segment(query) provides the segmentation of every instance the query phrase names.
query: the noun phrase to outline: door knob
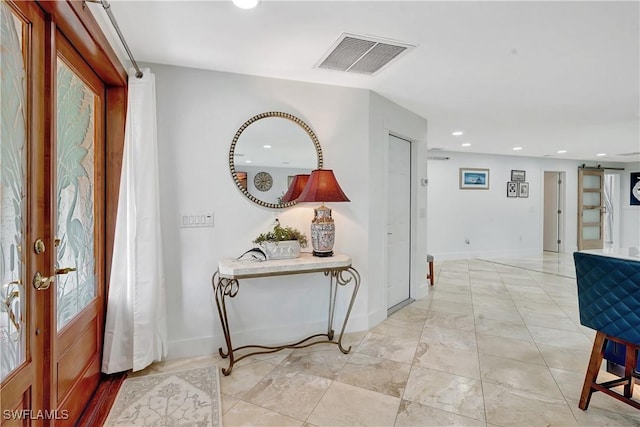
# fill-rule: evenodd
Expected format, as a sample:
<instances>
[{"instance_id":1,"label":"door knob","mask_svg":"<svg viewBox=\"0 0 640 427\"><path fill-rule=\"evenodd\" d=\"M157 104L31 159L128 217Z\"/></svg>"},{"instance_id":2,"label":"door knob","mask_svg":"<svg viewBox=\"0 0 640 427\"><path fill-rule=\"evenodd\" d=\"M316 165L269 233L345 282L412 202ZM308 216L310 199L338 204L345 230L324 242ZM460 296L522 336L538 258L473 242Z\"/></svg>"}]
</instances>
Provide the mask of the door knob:
<instances>
[{"instance_id":1,"label":"door knob","mask_svg":"<svg viewBox=\"0 0 640 427\"><path fill-rule=\"evenodd\" d=\"M66 268L56 269L55 274L58 275L68 274L70 272L76 271L77 269L78 268L67 267Z\"/></svg>"},{"instance_id":2,"label":"door knob","mask_svg":"<svg viewBox=\"0 0 640 427\"><path fill-rule=\"evenodd\" d=\"M36 290L47 290L51 285L56 276L52 276L48 277L44 276L38 271L34 274L33 281L33 285Z\"/></svg>"}]
</instances>

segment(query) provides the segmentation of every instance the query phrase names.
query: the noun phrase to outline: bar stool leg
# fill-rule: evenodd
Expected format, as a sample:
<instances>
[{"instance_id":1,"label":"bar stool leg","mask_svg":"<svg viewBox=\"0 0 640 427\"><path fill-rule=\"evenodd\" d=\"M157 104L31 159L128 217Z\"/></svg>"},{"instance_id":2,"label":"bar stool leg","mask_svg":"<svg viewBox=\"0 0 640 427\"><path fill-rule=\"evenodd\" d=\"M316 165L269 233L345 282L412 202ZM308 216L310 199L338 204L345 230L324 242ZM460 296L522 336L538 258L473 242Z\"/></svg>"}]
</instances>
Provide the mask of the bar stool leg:
<instances>
[{"instance_id":1,"label":"bar stool leg","mask_svg":"<svg viewBox=\"0 0 640 427\"><path fill-rule=\"evenodd\" d=\"M594 342L589 362L581 395L578 407L583 410L587 410L591 396L594 390L592 386L597 380L598 375L603 358L604 352L604 348L606 341L606 336L603 332L597 331Z\"/></svg>"},{"instance_id":2,"label":"bar stool leg","mask_svg":"<svg viewBox=\"0 0 640 427\"><path fill-rule=\"evenodd\" d=\"M626 346L625 365L625 372L624 374L626 378L629 378L629 383L624 386L624 396L630 399L633 395L634 384L635 382L633 375L634 370L637 365L638 355L638 348L628 345Z\"/></svg>"}]
</instances>

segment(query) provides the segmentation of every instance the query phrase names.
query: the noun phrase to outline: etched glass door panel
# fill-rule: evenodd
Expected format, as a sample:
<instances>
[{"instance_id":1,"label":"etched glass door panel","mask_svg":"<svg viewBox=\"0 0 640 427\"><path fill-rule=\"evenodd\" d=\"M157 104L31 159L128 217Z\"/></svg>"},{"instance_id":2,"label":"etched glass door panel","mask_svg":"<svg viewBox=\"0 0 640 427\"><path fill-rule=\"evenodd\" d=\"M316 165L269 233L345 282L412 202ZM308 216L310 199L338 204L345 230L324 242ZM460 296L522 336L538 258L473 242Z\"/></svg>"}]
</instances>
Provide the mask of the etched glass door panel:
<instances>
[{"instance_id":1,"label":"etched glass door panel","mask_svg":"<svg viewBox=\"0 0 640 427\"><path fill-rule=\"evenodd\" d=\"M94 127L96 95L61 58L57 60L57 166L56 170L57 190L57 211L55 229L57 250L56 263L57 325L59 331L89 304L96 295L96 280L94 234L95 225L94 216L94 183L95 131Z\"/></svg>"},{"instance_id":2,"label":"etched glass door panel","mask_svg":"<svg viewBox=\"0 0 640 427\"><path fill-rule=\"evenodd\" d=\"M27 144L26 117L26 74L24 57L23 34L25 25L3 1L0 5L0 71L1 75L0 98L1 117L0 143L1 147L0 160L0 361L0 381L4 380L8 375L25 361L26 349L25 329L26 297L24 290L25 240L24 220L25 216L26 184L26 148Z\"/></svg>"}]
</instances>

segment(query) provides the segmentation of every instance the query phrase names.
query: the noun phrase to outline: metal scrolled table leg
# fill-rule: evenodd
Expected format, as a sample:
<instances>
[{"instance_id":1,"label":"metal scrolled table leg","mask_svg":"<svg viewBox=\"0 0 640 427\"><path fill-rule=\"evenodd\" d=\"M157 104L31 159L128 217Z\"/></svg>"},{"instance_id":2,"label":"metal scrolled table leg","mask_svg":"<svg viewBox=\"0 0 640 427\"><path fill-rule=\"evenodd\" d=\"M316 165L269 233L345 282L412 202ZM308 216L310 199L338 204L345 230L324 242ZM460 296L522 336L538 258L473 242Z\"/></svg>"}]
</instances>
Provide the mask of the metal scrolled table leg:
<instances>
[{"instance_id":1,"label":"metal scrolled table leg","mask_svg":"<svg viewBox=\"0 0 640 427\"><path fill-rule=\"evenodd\" d=\"M226 353L220 346L219 353L222 358L226 358L229 357L229 364L228 368L223 368L222 371L225 376L230 374L235 361L233 351L233 347L231 341L231 337L225 302L225 297L228 296L232 298L236 296L239 289L239 282L235 279L221 278L218 271L215 272L212 278L212 285L214 290L214 294L224 336L227 348Z\"/></svg>"},{"instance_id":2,"label":"metal scrolled table leg","mask_svg":"<svg viewBox=\"0 0 640 427\"><path fill-rule=\"evenodd\" d=\"M337 292L337 285L345 286L353 280L354 281L354 285L351 298L346 312L338 339L337 344L341 352L345 354L349 353L351 349L351 345L347 350L342 345L342 340L347 323L357 295L361 280L359 272L354 267L350 267L343 270L334 270L330 272L331 277L330 294L329 321L329 328L330 340L332 340L334 331L333 332L332 326L335 313L335 308Z\"/></svg>"}]
</instances>

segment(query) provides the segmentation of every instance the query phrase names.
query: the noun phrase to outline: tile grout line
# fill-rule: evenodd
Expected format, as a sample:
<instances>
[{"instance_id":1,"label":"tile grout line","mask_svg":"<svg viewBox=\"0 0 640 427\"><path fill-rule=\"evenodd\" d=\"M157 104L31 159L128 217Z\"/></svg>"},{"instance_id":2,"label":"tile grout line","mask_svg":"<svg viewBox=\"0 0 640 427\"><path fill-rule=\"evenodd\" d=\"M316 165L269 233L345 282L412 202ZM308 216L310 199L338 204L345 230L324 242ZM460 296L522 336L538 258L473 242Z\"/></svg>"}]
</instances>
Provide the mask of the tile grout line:
<instances>
[{"instance_id":1,"label":"tile grout line","mask_svg":"<svg viewBox=\"0 0 640 427\"><path fill-rule=\"evenodd\" d=\"M476 341L476 355L478 364L478 368L479 378L482 396L484 417L485 426L489 424L487 409L484 387L484 382L482 376L482 366L480 362L480 352L478 336L477 324L477 320L475 314L475 306L473 296L473 289L471 286L471 272L470 267L468 271L469 279L469 284L471 296L471 303L472 313L474 324L474 333Z\"/></svg>"},{"instance_id":2,"label":"tile grout line","mask_svg":"<svg viewBox=\"0 0 640 427\"><path fill-rule=\"evenodd\" d=\"M522 314L522 312L511 296L511 291L507 287L507 291L519 314L525 327L531 338L533 343L545 364L545 366L550 375L559 391L565 403L577 425L579 425L578 421L570 407L570 405L557 380L551 371L551 369L544 355L539 346L539 343L535 339L529 327ZM545 295L551 298L556 306L562 311L553 298L548 295L544 289L542 289ZM536 284L538 288L540 283L534 278L529 275L529 276ZM504 281L501 274L501 279L504 285ZM530 271L532 270L524 269Z\"/></svg>"}]
</instances>

